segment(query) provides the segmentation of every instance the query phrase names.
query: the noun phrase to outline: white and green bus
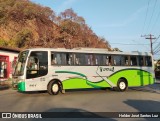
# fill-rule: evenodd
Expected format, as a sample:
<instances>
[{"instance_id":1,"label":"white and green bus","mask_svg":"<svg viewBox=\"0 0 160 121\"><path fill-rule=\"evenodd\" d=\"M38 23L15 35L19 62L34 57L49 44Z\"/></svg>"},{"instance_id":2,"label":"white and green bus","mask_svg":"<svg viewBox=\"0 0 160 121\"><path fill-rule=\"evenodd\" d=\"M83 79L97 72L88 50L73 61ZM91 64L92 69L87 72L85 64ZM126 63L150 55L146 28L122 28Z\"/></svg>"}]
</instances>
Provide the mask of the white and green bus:
<instances>
[{"instance_id":1,"label":"white and green bus","mask_svg":"<svg viewBox=\"0 0 160 121\"><path fill-rule=\"evenodd\" d=\"M142 53L143 52L129 52L131 53L123 52L115 52L107 51L106 49L84 48L67 49L61 48L54 49L50 48L36 48L32 49L28 49L20 52L15 70L13 77L13 82L17 87L19 91L42 91L47 90L49 94L54 95L58 94L60 92L65 92L65 90L69 89L104 88L108 87L116 89L120 91L125 91L128 87L143 86L153 84L155 80L152 55L146 52Z\"/></svg>"}]
</instances>

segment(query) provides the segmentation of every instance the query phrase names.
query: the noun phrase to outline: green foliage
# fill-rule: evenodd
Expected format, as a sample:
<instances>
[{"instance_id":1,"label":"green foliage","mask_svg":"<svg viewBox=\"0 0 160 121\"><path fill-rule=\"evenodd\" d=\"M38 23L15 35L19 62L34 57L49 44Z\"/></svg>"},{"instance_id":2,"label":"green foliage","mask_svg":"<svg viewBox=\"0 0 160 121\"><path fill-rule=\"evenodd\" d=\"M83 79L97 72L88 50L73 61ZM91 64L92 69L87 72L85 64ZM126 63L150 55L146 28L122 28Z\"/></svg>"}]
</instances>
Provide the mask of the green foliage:
<instances>
[{"instance_id":1,"label":"green foliage","mask_svg":"<svg viewBox=\"0 0 160 121\"><path fill-rule=\"evenodd\" d=\"M24 29L20 31L20 33L19 31L15 37L14 41L11 42L11 46L18 47L18 48L22 48L28 45L25 44L30 41L32 41L32 32L31 31L27 29Z\"/></svg>"},{"instance_id":2,"label":"green foliage","mask_svg":"<svg viewBox=\"0 0 160 121\"><path fill-rule=\"evenodd\" d=\"M72 36L78 35L78 34L81 30L79 29L81 29L79 24L74 22L70 20L66 20L62 22L61 21L60 28L61 26L61 31L64 31L68 33L69 34L74 35Z\"/></svg>"},{"instance_id":3,"label":"green foliage","mask_svg":"<svg viewBox=\"0 0 160 121\"><path fill-rule=\"evenodd\" d=\"M5 40L0 38L0 46L7 46L8 45L6 41Z\"/></svg>"}]
</instances>

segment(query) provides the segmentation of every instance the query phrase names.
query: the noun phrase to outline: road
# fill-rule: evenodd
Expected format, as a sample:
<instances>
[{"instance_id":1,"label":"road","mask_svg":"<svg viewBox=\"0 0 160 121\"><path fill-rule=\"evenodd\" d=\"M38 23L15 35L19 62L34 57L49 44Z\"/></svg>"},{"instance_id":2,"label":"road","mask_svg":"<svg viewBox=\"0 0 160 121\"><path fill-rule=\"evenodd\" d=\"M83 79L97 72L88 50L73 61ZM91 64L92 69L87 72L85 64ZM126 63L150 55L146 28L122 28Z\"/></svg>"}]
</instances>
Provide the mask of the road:
<instances>
[{"instance_id":1,"label":"road","mask_svg":"<svg viewBox=\"0 0 160 121\"><path fill-rule=\"evenodd\" d=\"M133 88L129 88L127 91L123 92L119 92L108 90L110 89L104 90L84 90L86 91L80 90L76 90L68 91L67 90L65 94L61 94L54 96L47 94L49 93L42 92L44 93L35 92L21 93L16 90L9 89L7 90L0 91L0 112L83 112L81 111L89 112L93 114L95 112L160 112L160 83L144 87ZM143 119L146 120L145 118L140 118L141 121Z\"/></svg>"}]
</instances>

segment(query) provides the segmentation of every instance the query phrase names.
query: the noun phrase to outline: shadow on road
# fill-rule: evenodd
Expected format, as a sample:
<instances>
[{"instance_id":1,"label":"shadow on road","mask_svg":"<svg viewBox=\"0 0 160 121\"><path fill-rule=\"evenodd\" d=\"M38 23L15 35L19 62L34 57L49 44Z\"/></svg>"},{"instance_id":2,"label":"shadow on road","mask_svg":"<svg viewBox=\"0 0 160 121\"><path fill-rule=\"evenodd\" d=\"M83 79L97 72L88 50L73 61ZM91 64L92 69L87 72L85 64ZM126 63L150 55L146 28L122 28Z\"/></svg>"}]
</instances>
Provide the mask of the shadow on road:
<instances>
[{"instance_id":1,"label":"shadow on road","mask_svg":"<svg viewBox=\"0 0 160 121\"><path fill-rule=\"evenodd\" d=\"M124 103L136 109L140 112L159 112L160 110L160 102L159 101L147 100L126 100L128 101L124 101Z\"/></svg>"},{"instance_id":2,"label":"shadow on road","mask_svg":"<svg viewBox=\"0 0 160 121\"><path fill-rule=\"evenodd\" d=\"M70 108L52 108L54 109L50 109L44 112L47 112L47 116L48 115L52 118L66 118L65 120L69 118L80 118L78 119L83 118L89 118L87 119L96 118L100 118L104 120L107 119L105 120L116 121L113 119L108 117L111 117L111 115L106 115L106 112L102 113L104 112L90 112L82 109Z\"/></svg>"},{"instance_id":3,"label":"shadow on road","mask_svg":"<svg viewBox=\"0 0 160 121\"><path fill-rule=\"evenodd\" d=\"M111 89L109 88L92 88L90 89L69 89L65 90L66 93L71 94L75 92L76 93L77 92L81 92L79 93L83 92L81 93L85 92L88 93L86 92L91 93L95 93L96 90L96 93L101 92L102 92L102 93L107 91L111 91ZM49 92L45 91L32 91L22 92L17 90L18 93L27 94L41 94L39 93L44 94L42 93L46 94L45 93L47 94ZM61 94L61 92L58 93Z\"/></svg>"},{"instance_id":4,"label":"shadow on road","mask_svg":"<svg viewBox=\"0 0 160 121\"><path fill-rule=\"evenodd\" d=\"M32 91L22 92L17 90L18 93L27 94L40 94L47 93L47 91Z\"/></svg>"},{"instance_id":5,"label":"shadow on road","mask_svg":"<svg viewBox=\"0 0 160 121\"><path fill-rule=\"evenodd\" d=\"M146 89L142 88L130 88L130 90L139 91L144 92L155 93L160 94L160 92L158 92L155 90Z\"/></svg>"},{"instance_id":6,"label":"shadow on road","mask_svg":"<svg viewBox=\"0 0 160 121\"><path fill-rule=\"evenodd\" d=\"M152 115L152 113L156 112L158 112L156 113L160 112L160 107L159 109L160 105L160 102L159 101L145 100L126 100L128 101L124 101L124 103L138 110L138 112L153 112L150 114ZM149 120L151 120L151 118L145 118L144 116L144 119L148 121ZM152 118L153 121L157 120L159 118Z\"/></svg>"},{"instance_id":7,"label":"shadow on road","mask_svg":"<svg viewBox=\"0 0 160 121\"><path fill-rule=\"evenodd\" d=\"M158 83L159 84L147 85L149 86L135 87L130 87L129 89L131 90L144 92L155 93L160 94L160 84Z\"/></svg>"}]
</instances>

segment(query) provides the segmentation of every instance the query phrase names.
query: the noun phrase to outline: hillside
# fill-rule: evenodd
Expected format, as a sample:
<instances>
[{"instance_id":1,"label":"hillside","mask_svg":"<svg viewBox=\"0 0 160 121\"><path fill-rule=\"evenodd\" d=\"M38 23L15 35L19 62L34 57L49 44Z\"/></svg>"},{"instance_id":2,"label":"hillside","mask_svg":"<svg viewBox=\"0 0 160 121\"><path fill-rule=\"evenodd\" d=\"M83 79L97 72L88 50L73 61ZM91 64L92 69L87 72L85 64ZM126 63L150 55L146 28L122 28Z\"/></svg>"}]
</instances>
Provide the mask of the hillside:
<instances>
[{"instance_id":1,"label":"hillside","mask_svg":"<svg viewBox=\"0 0 160 121\"><path fill-rule=\"evenodd\" d=\"M72 9L68 9L61 13L57 17L54 12L54 11L47 7L44 7L40 5L38 5L27 0L0 0L0 46L11 47L19 48L40 47L65 47L65 48L84 47L106 48L110 49L110 46L108 42L103 38L97 36L92 30L85 22L84 18L77 15Z\"/></svg>"}]
</instances>

